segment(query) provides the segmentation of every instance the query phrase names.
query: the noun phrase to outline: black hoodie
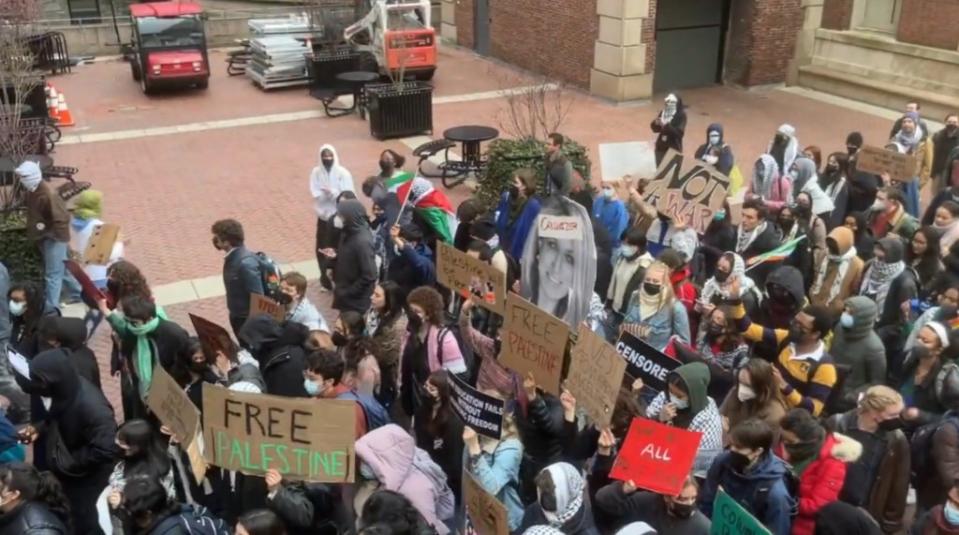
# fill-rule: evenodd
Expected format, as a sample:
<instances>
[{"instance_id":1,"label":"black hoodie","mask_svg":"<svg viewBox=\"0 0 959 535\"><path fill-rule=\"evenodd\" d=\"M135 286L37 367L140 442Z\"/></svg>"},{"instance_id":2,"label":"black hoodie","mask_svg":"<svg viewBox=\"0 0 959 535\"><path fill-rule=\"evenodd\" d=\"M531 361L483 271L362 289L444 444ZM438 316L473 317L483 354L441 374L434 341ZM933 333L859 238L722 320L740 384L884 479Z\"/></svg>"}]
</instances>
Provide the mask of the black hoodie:
<instances>
[{"instance_id":1,"label":"black hoodie","mask_svg":"<svg viewBox=\"0 0 959 535\"><path fill-rule=\"evenodd\" d=\"M87 332L86 323L81 318L68 318L56 316L47 316L40 319L40 333L53 333L61 347L69 350L71 364L80 376L91 382L97 389L102 390L98 365L96 355L86 344Z\"/></svg>"},{"instance_id":2,"label":"black hoodie","mask_svg":"<svg viewBox=\"0 0 959 535\"><path fill-rule=\"evenodd\" d=\"M365 209L359 200L345 199L338 204L337 211L343 223L341 241L338 247L333 279L335 284L333 306L342 312L349 310L364 313L370 308L371 297L377 278L373 237L369 227Z\"/></svg>"},{"instance_id":3,"label":"black hoodie","mask_svg":"<svg viewBox=\"0 0 959 535\"><path fill-rule=\"evenodd\" d=\"M308 327L291 321L280 325L271 315L259 315L250 318L240 330L239 337L257 361L266 386L266 394L290 397L309 397L304 388L305 353L304 345L309 335Z\"/></svg>"}]
</instances>

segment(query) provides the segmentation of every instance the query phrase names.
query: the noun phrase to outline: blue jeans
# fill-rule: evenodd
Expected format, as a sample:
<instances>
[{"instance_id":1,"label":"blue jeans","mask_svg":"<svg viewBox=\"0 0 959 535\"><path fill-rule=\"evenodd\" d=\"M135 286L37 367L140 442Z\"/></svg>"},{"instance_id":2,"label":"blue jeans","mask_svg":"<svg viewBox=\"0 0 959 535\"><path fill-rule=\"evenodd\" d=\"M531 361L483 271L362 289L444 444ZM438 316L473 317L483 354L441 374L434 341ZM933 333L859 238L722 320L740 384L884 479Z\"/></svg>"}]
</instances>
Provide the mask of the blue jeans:
<instances>
[{"instance_id":1,"label":"blue jeans","mask_svg":"<svg viewBox=\"0 0 959 535\"><path fill-rule=\"evenodd\" d=\"M59 308L61 288L65 282L72 297L80 295L80 286L73 276L68 273L64 263L68 255L68 243L46 238L40 243L44 264L45 288L45 298L48 309L53 310Z\"/></svg>"}]
</instances>

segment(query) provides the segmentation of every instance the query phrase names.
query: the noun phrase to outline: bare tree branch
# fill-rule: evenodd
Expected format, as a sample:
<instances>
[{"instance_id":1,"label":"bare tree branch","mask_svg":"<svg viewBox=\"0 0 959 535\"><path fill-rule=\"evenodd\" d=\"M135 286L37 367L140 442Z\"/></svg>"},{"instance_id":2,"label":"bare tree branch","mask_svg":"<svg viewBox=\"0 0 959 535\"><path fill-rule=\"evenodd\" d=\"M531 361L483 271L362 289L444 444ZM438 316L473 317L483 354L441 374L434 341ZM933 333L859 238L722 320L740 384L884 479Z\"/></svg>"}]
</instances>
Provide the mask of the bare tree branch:
<instances>
[{"instance_id":1,"label":"bare tree branch","mask_svg":"<svg viewBox=\"0 0 959 535\"><path fill-rule=\"evenodd\" d=\"M559 131L566 120L575 101L575 93L567 90L563 84L551 81L544 76L538 77L530 84L530 79L511 74L492 74L499 78L500 89L505 91L504 104L497 114L497 120L501 131L515 138L544 140L549 133Z\"/></svg>"}]
</instances>

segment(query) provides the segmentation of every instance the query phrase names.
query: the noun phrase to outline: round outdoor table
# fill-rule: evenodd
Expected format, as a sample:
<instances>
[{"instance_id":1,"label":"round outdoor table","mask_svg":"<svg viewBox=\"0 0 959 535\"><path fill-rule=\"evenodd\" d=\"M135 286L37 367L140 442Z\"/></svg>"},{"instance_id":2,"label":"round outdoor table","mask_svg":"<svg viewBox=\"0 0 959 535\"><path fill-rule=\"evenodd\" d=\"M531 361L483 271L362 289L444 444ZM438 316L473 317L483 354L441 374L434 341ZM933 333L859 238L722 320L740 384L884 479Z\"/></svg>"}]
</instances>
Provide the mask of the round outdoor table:
<instances>
[{"instance_id":1,"label":"round outdoor table","mask_svg":"<svg viewBox=\"0 0 959 535\"><path fill-rule=\"evenodd\" d=\"M349 108L349 112L355 110L360 114L361 118L365 117L365 98L364 89L366 85L379 80L380 76L378 73L366 71L347 71L336 75L335 77L338 81L342 82L352 91L354 98L353 108Z\"/></svg>"},{"instance_id":2,"label":"round outdoor table","mask_svg":"<svg viewBox=\"0 0 959 535\"><path fill-rule=\"evenodd\" d=\"M478 125L465 125L447 129L444 133L444 138L450 141L462 143L462 158L463 162L471 167L479 167L481 164L481 142L496 139L499 134L497 129L490 127Z\"/></svg>"}]
</instances>

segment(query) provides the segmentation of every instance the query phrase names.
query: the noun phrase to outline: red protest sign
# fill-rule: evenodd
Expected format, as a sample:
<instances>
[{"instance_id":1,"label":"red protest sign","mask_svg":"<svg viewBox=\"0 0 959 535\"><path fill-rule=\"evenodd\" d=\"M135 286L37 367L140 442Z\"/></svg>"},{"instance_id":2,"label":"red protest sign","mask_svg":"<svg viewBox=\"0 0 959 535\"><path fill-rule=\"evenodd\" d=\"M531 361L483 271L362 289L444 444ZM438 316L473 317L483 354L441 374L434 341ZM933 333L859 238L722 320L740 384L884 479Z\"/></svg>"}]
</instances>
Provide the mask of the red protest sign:
<instances>
[{"instance_id":1,"label":"red protest sign","mask_svg":"<svg viewBox=\"0 0 959 535\"><path fill-rule=\"evenodd\" d=\"M624 481L632 480L637 487L666 495L675 496L681 492L684 481L690 473L700 442L702 434L666 425L643 418L634 418L621 449L610 472L610 478Z\"/></svg>"}]
</instances>

